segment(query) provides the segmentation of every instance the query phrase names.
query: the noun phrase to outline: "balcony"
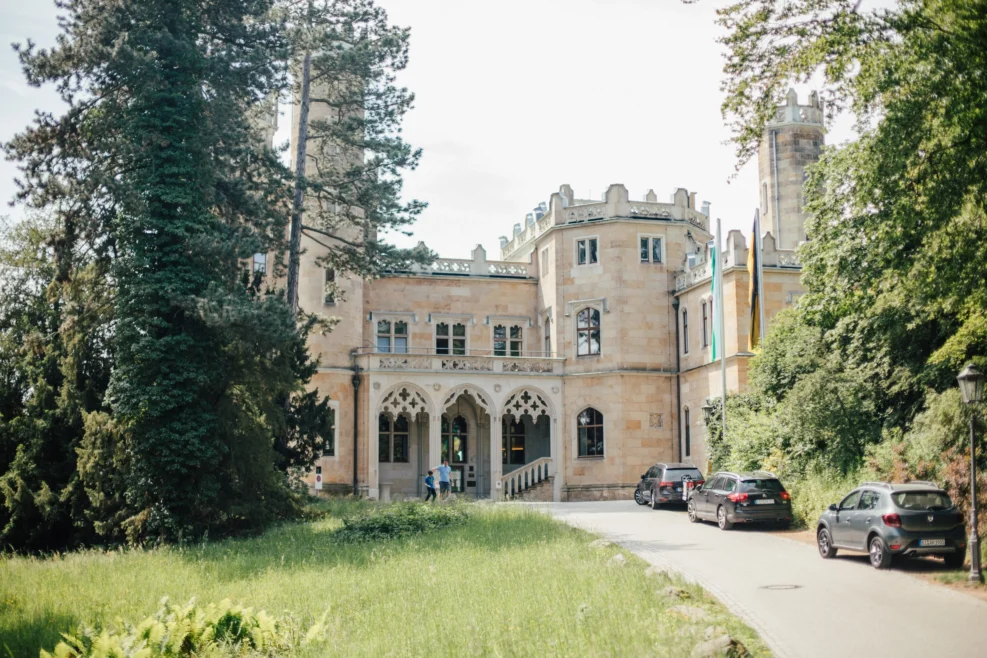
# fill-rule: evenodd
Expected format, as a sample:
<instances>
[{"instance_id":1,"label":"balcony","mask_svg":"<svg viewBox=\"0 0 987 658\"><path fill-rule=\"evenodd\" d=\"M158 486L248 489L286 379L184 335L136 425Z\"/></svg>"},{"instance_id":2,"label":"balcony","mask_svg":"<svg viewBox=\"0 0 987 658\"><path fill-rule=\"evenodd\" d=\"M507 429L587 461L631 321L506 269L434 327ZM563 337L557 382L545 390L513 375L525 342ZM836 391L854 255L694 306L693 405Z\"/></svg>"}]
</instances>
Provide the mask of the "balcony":
<instances>
[{"instance_id":1,"label":"balcony","mask_svg":"<svg viewBox=\"0 0 987 658\"><path fill-rule=\"evenodd\" d=\"M437 353L434 348L408 348L403 352L381 352L371 346L355 351L355 357L358 365L366 371L405 371L459 373L468 372L513 374L518 373L545 376L562 376L565 359L543 352L525 352L524 356L496 355L493 350L470 349L461 354Z\"/></svg>"}]
</instances>

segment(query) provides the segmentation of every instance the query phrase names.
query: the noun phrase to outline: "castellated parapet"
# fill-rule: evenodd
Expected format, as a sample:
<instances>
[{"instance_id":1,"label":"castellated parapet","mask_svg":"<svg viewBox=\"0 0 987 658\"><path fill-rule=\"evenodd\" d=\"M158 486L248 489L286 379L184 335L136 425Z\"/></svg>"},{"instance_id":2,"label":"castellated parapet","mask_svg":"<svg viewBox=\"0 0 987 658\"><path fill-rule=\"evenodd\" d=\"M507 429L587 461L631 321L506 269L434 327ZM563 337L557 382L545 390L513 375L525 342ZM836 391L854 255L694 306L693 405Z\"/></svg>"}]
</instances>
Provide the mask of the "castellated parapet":
<instances>
[{"instance_id":1,"label":"castellated parapet","mask_svg":"<svg viewBox=\"0 0 987 658\"><path fill-rule=\"evenodd\" d=\"M631 219L689 223L705 232L709 231L709 202L703 202L701 211L697 209L697 194L678 187L667 203L658 202L657 194L649 189L641 200L631 200L627 188L622 184L611 184L601 200L577 199L570 185L564 183L556 193L552 194L548 204L540 203L534 213L527 216L525 222L513 224L511 236L500 236L501 260L506 261L528 261L538 237L555 226L571 225L615 219Z\"/></svg>"},{"instance_id":2,"label":"castellated parapet","mask_svg":"<svg viewBox=\"0 0 987 658\"><path fill-rule=\"evenodd\" d=\"M796 92L791 88L786 97L786 103L778 108L774 119L767 124L758 151L760 202L763 232L771 232L775 237L779 250L793 250L806 239L804 183L806 178L805 167L818 161L824 144L825 127L823 107L815 91L810 94L806 105L799 104Z\"/></svg>"}]
</instances>

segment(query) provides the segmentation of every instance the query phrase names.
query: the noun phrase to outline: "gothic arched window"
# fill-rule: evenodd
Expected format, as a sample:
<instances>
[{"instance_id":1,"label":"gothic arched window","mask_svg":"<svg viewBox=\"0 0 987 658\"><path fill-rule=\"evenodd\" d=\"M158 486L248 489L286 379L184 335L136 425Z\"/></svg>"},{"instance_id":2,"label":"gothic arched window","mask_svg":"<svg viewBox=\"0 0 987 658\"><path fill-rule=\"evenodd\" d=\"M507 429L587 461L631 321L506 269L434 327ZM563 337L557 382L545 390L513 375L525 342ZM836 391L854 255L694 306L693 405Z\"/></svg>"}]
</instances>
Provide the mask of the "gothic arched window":
<instances>
[{"instance_id":1,"label":"gothic arched window","mask_svg":"<svg viewBox=\"0 0 987 658\"><path fill-rule=\"evenodd\" d=\"M577 417L578 445L578 453L579 457L594 456L604 456L604 431L603 414L594 408L590 407L579 413Z\"/></svg>"},{"instance_id":2,"label":"gothic arched window","mask_svg":"<svg viewBox=\"0 0 987 658\"><path fill-rule=\"evenodd\" d=\"M464 417L458 415L452 418L444 414L441 419L441 460L449 459L450 463L459 464L467 462L467 448L468 424Z\"/></svg>"}]
</instances>

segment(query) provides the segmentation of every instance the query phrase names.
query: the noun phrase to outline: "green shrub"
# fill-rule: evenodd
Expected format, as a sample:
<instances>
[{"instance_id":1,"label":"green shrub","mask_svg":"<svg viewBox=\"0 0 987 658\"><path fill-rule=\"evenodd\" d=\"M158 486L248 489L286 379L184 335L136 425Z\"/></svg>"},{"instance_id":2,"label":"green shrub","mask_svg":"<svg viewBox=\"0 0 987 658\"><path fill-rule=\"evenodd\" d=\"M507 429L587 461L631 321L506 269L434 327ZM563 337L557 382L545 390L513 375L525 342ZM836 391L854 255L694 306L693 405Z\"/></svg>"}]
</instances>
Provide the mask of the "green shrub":
<instances>
[{"instance_id":1,"label":"green shrub","mask_svg":"<svg viewBox=\"0 0 987 658\"><path fill-rule=\"evenodd\" d=\"M226 600L203 607L192 601L185 605L172 605L165 598L159 611L135 626L118 622L118 628L96 629L89 627L82 628L74 635L63 634L64 640L55 647L53 654L41 649L41 658L216 658L282 656L298 645L313 641L323 633L323 624L314 625L303 638L298 637L295 625L288 619L276 620L263 611L257 612Z\"/></svg>"},{"instance_id":2,"label":"green shrub","mask_svg":"<svg viewBox=\"0 0 987 658\"><path fill-rule=\"evenodd\" d=\"M409 502L386 505L367 509L358 514L343 519L343 526L333 534L338 541L371 541L419 534L432 530L465 523L471 514L468 504L459 503L429 504L418 502Z\"/></svg>"},{"instance_id":3,"label":"green shrub","mask_svg":"<svg viewBox=\"0 0 987 658\"><path fill-rule=\"evenodd\" d=\"M866 479L862 472L854 472L844 475L835 470L817 467L809 469L803 478L786 479L784 483L792 497L793 521L795 526L813 529L819 517L832 503L838 503L847 492L859 485L862 480Z\"/></svg>"}]
</instances>

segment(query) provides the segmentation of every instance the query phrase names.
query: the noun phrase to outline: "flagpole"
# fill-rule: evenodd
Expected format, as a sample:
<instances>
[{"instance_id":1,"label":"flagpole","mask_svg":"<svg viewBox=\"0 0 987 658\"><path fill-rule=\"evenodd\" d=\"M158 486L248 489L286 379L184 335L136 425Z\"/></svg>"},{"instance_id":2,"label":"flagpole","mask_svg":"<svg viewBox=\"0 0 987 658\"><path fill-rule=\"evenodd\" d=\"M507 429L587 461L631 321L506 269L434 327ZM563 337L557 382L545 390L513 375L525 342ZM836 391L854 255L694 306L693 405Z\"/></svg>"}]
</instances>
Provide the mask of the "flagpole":
<instances>
[{"instance_id":1,"label":"flagpole","mask_svg":"<svg viewBox=\"0 0 987 658\"><path fill-rule=\"evenodd\" d=\"M758 288L757 292L759 311L759 344L763 344L766 329L764 313L765 302L763 288L763 250L759 210L756 210L755 220L756 224L755 241L757 274L757 284Z\"/></svg>"},{"instance_id":2,"label":"flagpole","mask_svg":"<svg viewBox=\"0 0 987 658\"><path fill-rule=\"evenodd\" d=\"M717 298L716 303L719 309L718 319L717 317L720 341L721 383L722 407L722 439L726 437L726 396L727 392L726 385L726 346L724 322L725 310L724 306L723 277L724 253L722 249L721 228L721 220L717 217L716 236L716 271L713 276L719 277L716 284L717 292Z\"/></svg>"}]
</instances>

